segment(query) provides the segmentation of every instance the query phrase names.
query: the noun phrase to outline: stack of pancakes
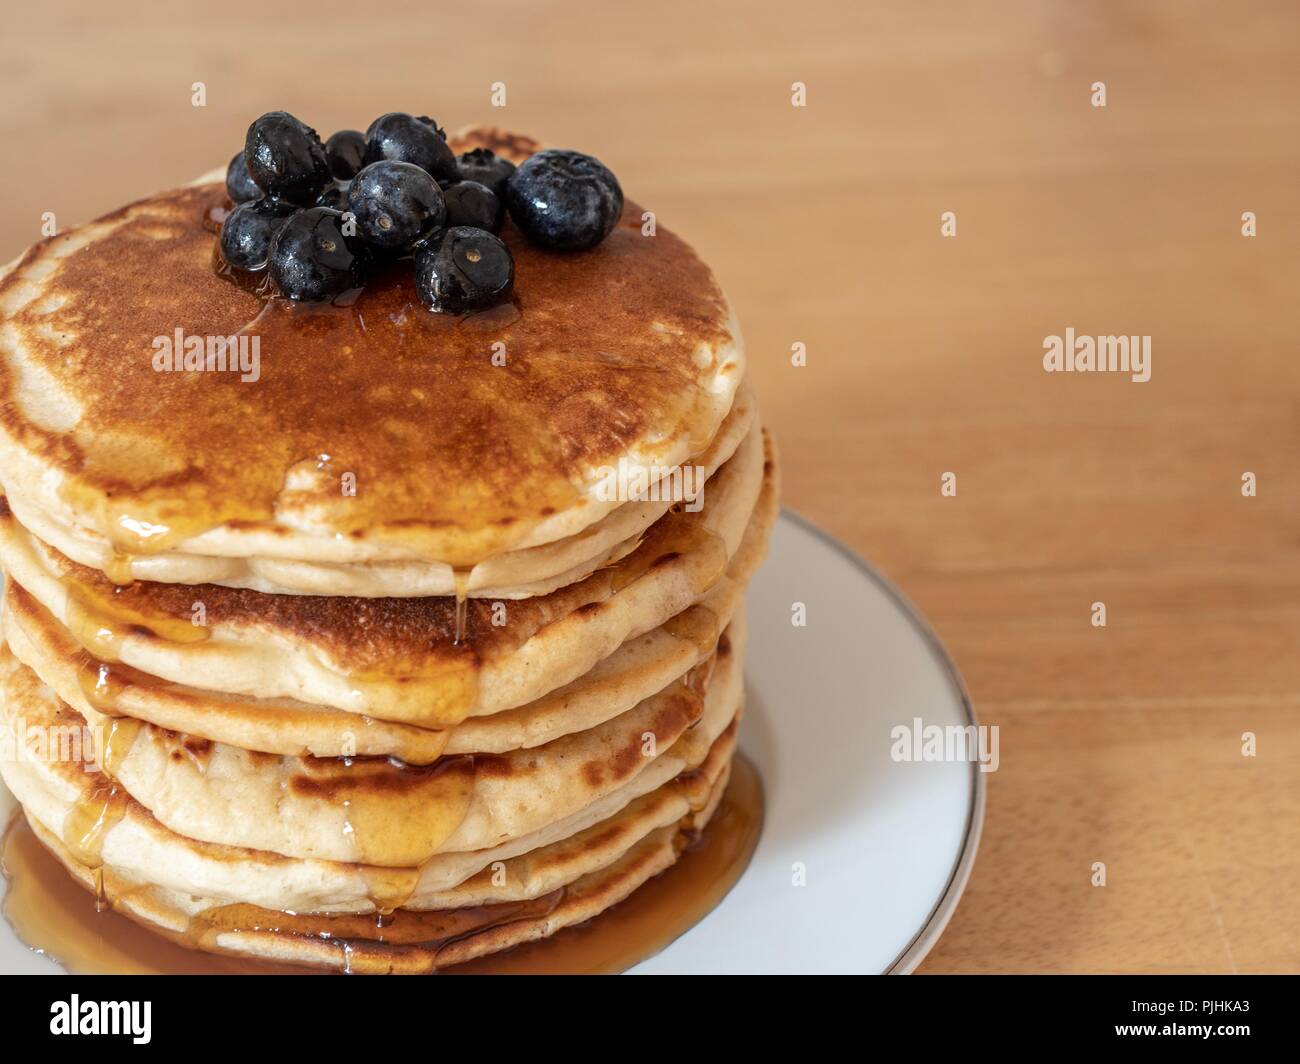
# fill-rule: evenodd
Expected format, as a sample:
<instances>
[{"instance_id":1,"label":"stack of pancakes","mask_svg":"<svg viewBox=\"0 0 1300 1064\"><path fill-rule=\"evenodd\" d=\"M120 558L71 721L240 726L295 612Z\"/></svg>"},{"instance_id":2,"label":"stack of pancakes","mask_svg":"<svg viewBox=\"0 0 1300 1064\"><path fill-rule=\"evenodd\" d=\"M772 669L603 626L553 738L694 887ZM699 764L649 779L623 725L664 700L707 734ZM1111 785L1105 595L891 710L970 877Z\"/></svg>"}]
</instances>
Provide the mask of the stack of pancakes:
<instances>
[{"instance_id":1,"label":"stack of pancakes","mask_svg":"<svg viewBox=\"0 0 1300 1064\"><path fill-rule=\"evenodd\" d=\"M20 747L0 768L40 840L103 902L195 948L354 971L427 971L543 937L600 913L672 863L706 823L726 784L742 705L743 590L762 557L776 509L775 461L746 383L738 329L712 274L687 245L663 229L642 233L642 209L629 201L621 224L597 249L569 256L535 249L506 224L517 268L515 305L461 320L428 315L407 283L371 285L349 307L289 308L218 277L211 254L225 191L216 175L44 241L7 269L0 281L0 561L7 575L0 668L5 726ZM257 336L260 365L249 374L209 361L159 369L158 352L174 339ZM455 138L457 151L485 145L518 162L537 146L528 139L479 128Z\"/></svg>"}]
</instances>

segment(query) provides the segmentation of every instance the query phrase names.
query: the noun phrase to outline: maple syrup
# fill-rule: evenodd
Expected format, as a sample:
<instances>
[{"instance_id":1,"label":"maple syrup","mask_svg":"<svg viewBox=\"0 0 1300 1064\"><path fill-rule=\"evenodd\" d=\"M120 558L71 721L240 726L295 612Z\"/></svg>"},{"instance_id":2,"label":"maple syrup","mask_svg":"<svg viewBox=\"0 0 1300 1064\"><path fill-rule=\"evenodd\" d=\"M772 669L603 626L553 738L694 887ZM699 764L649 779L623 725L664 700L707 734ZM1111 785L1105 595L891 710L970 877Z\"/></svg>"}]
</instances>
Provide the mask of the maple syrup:
<instances>
[{"instance_id":1,"label":"maple syrup","mask_svg":"<svg viewBox=\"0 0 1300 1064\"><path fill-rule=\"evenodd\" d=\"M83 651L74 655L77 679L81 693L91 708L107 718L135 717L171 731L189 731L193 725L191 720L170 719L149 713L151 697L167 692L167 683L123 664L102 662ZM453 734L450 729L436 730L412 727L404 730L392 753L398 760L417 767L431 765L442 756ZM338 716L345 721L339 727L348 728L359 725L362 731L375 727L378 719L363 715L345 715L340 711ZM367 755L367 751L357 751L354 744L352 749L337 756ZM228 741L206 729L203 736L217 741ZM253 704L250 714L263 715L264 708ZM297 754L299 747L279 752ZM274 753L274 746L258 747ZM238 703L226 702L227 708Z\"/></svg>"},{"instance_id":2,"label":"maple syrup","mask_svg":"<svg viewBox=\"0 0 1300 1064\"><path fill-rule=\"evenodd\" d=\"M457 755L428 766L410 766L389 758L302 759L303 770L288 779L289 790L343 811L345 828L360 863L390 869L391 878L374 886L376 907L382 911L399 908L413 892L419 874L407 884L406 873L433 853L462 825L474 796L476 767L473 755ZM394 792L400 793L402 801L393 801Z\"/></svg>"},{"instance_id":3,"label":"maple syrup","mask_svg":"<svg viewBox=\"0 0 1300 1064\"><path fill-rule=\"evenodd\" d=\"M724 575L729 561L726 540L705 525L702 514L669 509L659 520L649 527L636 550L609 568L611 590L615 593L623 590L655 568L680 556L689 556L693 562L688 570L695 596L703 595Z\"/></svg>"},{"instance_id":4,"label":"maple syrup","mask_svg":"<svg viewBox=\"0 0 1300 1064\"><path fill-rule=\"evenodd\" d=\"M111 717L125 717L120 704L128 688L136 678L144 675L121 664L113 665L99 660L82 651L76 662L76 670L79 687L88 704L98 713Z\"/></svg>"},{"instance_id":5,"label":"maple syrup","mask_svg":"<svg viewBox=\"0 0 1300 1064\"><path fill-rule=\"evenodd\" d=\"M63 828L63 844L75 859L90 870L94 878L95 911L100 912L106 908L102 854L103 842L108 833L121 819L125 812L129 798L116 782L101 777L90 792L76 803L66 816Z\"/></svg>"},{"instance_id":6,"label":"maple syrup","mask_svg":"<svg viewBox=\"0 0 1300 1064\"><path fill-rule=\"evenodd\" d=\"M181 643L194 643L206 640L209 636L208 629L189 620L142 608L121 598L119 594L102 595L89 584L81 582L70 574L65 574L63 581L67 591L66 626L73 637L84 649L103 661L118 661L123 642L134 630L144 629L164 639Z\"/></svg>"},{"instance_id":7,"label":"maple syrup","mask_svg":"<svg viewBox=\"0 0 1300 1064\"><path fill-rule=\"evenodd\" d=\"M103 571L110 581L119 586L129 586L134 582L133 567L134 556L110 548L110 552L103 566Z\"/></svg>"},{"instance_id":8,"label":"maple syrup","mask_svg":"<svg viewBox=\"0 0 1300 1064\"><path fill-rule=\"evenodd\" d=\"M125 684L107 682L118 672L137 686L147 686L151 678L120 665L121 650L127 637L142 630L172 642L190 644L208 641L212 630L168 609L158 599L179 601L172 585L109 586L94 573L87 576L68 568L59 578L67 589L66 619L63 626L86 653L81 660L86 674L81 677L83 691L95 707L113 714L112 701L121 694ZM453 623L437 634L454 648L449 654L427 654L422 651L407 658L390 657L378 668L358 670L348 676L349 683L364 699L372 717L438 731L458 724L469 715L477 701L479 661L470 637L468 585L472 569L457 570ZM100 667L106 662L117 666L109 674Z\"/></svg>"},{"instance_id":9,"label":"maple syrup","mask_svg":"<svg viewBox=\"0 0 1300 1064\"><path fill-rule=\"evenodd\" d=\"M459 645L463 643L467 636L467 621L469 585L473 570L472 568L456 567L453 571L454 592L456 603L454 644Z\"/></svg>"},{"instance_id":10,"label":"maple syrup","mask_svg":"<svg viewBox=\"0 0 1300 1064\"><path fill-rule=\"evenodd\" d=\"M671 617L661 626L665 632L675 638L691 643L696 647L700 660L711 654L718 641L722 628L721 619L715 611L702 604L697 604Z\"/></svg>"},{"instance_id":11,"label":"maple syrup","mask_svg":"<svg viewBox=\"0 0 1300 1064\"><path fill-rule=\"evenodd\" d=\"M354 671L348 675L348 685L363 695L369 716L391 722L411 725L433 731L443 730L460 723L469 716L477 701L479 688L479 661L472 648L463 637L457 645L465 652L449 658L432 657L406 662L388 660L382 669Z\"/></svg>"},{"instance_id":12,"label":"maple syrup","mask_svg":"<svg viewBox=\"0 0 1300 1064\"><path fill-rule=\"evenodd\" d=\"M419 868L391 868L369 867L362 872L367 883L367 895L375 911L377 928L384 926L384 922L391 914L409 901L419 883L420 872Z\"/></svg>"},{"instance_id":13,"label":"maple syrup","mask_svg":"<svg viewBox=\"0 0 1300 1064\"><path fill-rule=\"evenodd\" d=\"M144 722L128 717L116 717L110 719L108 727L101 732L102 737L98 754L99 767L104 774L113 779L117 778L119 770L144 726Z\"/></svg>"},{"instance_id":14,"label":"maple syrup","mask_svg":"<svg viewBox=\"0 0 1300 1064\"><path fill-rule=\"evenodd\" d=\"M738 753L732 761L731 780L707 828L669 869L642 885L628 898L584 924L562 930L552 937L441 970L446 974L611 974L624 971L662 950L716 907L746 869L759 837L763 816L762 784L752 765ZM19 812L4 837L3 868L9 881L3 912L21 940L78 974L311 974L311 970L243 959L182 947L110 909L96 913L94 901L41 843ZM443 936L513 918L521 918L558 900L550 895L510 911L485 906L461 912L452 928L446 915L398 912L379 922L374 915L342 918L373 937L376 923L390 941L419 939L439 920ZM220 928L237 926L250 915L230 906L204 913L191 930L188 940L210 947ZM399 877L392 882L394 899L402 888ZM339 949L347 956L346 938L339 938ZM114 897L112 881L106 886L109 901ZM296 918L276 916L281 924Z\"/></svg>"}]
</instances>

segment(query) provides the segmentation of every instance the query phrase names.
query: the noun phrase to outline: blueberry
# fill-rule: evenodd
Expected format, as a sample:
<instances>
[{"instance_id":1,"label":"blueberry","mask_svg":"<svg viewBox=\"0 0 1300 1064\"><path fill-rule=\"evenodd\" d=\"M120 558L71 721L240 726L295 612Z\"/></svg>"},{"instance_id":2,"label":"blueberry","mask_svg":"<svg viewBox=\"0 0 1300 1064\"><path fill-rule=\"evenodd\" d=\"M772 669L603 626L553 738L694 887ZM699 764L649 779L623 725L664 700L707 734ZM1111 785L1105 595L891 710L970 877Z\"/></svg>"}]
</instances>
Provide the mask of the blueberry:
<instances>
[{"instance_id":1,"label":"blueberry","mask_svg":"<svg viewBox=\"0 0 1300 1064\"><path fill-rule=\"evenodd\" d=\"M444 133L431 118L416 118L404 113L389 113L373 121L365 134L368 144L366 158L368 163L384 160L407 162L426 170L435 179L453 181L460 179L454 154L446 142Z\"/></svg>"},{"instance_id":2,"label":"blueberry","mask_svg":"<svg viewBox=\"0 0 1300 1064\"><path fill-rule=\"evenodd\" d=\"M407 248L442 227L447 213L442 192L432 177L424 170L409 162L382 160L365 166L351 182L348 199L349 208L356 217L358 235L367 242L383 248Z\"/></svg>"},{"instance_id":3,"label":"blueberry","mask_svg":"<svg viewBox=\"0 0 1300 1064\"><path fill-rule=\"evenodd\" d=\"M431 311L457 314L491 307L508 299L513 287L515 267L513 257L507 246L491 233L473 227L454 227L448 229L439 243L426 246L418 250L415 257L417 294Z\"/></svg>"},{"instance_id":4,"label":"blueberry","mask_svg":"<svg viewBox=\"0 0 1300 1064\"><path fill-rule=\"evenodd\" d=\"M365 134L355 130L343 130L333 134L325 143L325 149L333 175L336 179L347 180L353 177L365 164L367 141Z\"/></svg>"},{"instance_id":5,"label":"blueberry","mask_svg":"<svg viewBox=\"0 0 1300 1064\"><path fill-rule=\"evenodd\" d=\"M513 163L496 155L490 149L476 148L459 156L457 161L461 180L477 182L487 187L500 198L504 197L506 181L516 169Z\"/></svg>"},{"instance_id":6,"label":"blueberry","mask_svg":"<svg viewBox=\"0 0 1300 1064\"><path fill-rule=\"evenodd\" d=\"M322 191L318 197L315 205L326 207L343 212L350 210L348 199L350 182L346 180L335 180Z\"/></svg>"},{"instance_id":7,"label":"blueberry","mask_svg":"<svg viewBox=\"0 0 1300 1064\"><path fill-rule=\"evenodd\" d=\"M303 206L311 205L331 179L331 171L324 147L315 131L287 112L279 111L264 114L250 125L245 142L245 158L250 175L260 188L273 197Z\"/></svg>"},{"instance_id":8,"label":"blueberry","mask_svg":"<svg viewBox=\"0 0 1300 1064\"><path fill-rule=\"evenodd\" d=\"M267 198L240 203L226 218L221 228L220 246L223 259L230 266L247 270L257 270L265 266L275 236L297 209L291 205L282 203Z\"/></svg>"},{"instance_id":9,"label":"blueberry","mask_svg":"<svg viewBox=\"0 0 1300 1064\"><path fill-rule=\"evenodd\" d=\"M290 300L316 302L328 300L360 284L361 258L342 232L342 216L340 212L324 207L312 207L298 212L281 228L272 245L269 263L270 276L282 295Z\"/></svg>"},{"instance_id":10,"label":"blueberry","mask_svg":"<svg viewBox=\"0 0 1300 1064\"><path fill-rule=\"evenodd\" d=\"M238 204L261 198L264 192L253 180L247 168L242 150L230 160L226 176L226 189L229 197L233 203Z\"/></svg>"},{"instance_id":11,"label":"blueberry","mask_svg":"<svg viewBox=\"0 0 1300 1064\"><path fill-rule=\"evenodd\" d=\"M533 155L517 168L507 181L506 203L513 220L530 239L544 247L559 250L583 250L594 246L612 231L622 212L623 196L617 177L594 157L570 150L546 149Z\"/></svg>"},{"instance_id":12,"label":"blueberry","mask_svg":"<svg viewBox=\"0 0 1300 1064\"><path fill-rule=\"evenodd\" d=\"M475 181L466 180L448 187L444 192L447 226L467 226L486 230L498 234L504 217L504 205L490 189Z\"/></svg>"},{"instance_id":13,"label":"blueberry","mask_svg":"<svg viewBox=\"0 0 1300 1064\"><path fill-rule=\"evenodd\" d=\"M418 116L415 120L428 126L444 141L448 140L446 130L439 126L435 119L428 116Z\"/></svg>"}]
</instances>

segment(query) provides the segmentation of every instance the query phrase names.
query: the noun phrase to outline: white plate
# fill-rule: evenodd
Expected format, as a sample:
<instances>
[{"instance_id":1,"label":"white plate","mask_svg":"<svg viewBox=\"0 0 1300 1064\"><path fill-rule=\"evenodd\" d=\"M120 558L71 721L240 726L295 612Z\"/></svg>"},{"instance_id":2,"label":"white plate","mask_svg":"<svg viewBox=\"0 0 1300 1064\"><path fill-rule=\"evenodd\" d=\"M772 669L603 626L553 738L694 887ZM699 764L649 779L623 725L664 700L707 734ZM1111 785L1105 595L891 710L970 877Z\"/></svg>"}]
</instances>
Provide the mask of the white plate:
<instances>
[{"instance_id":1,"label":"white plate","mask_svg":"<svg viewBox=\"0 0 1300 1064\"><path fill-rule=\"evenodd\" d=\"M633 969L639 973L910 972L933 946L953 912L973 862L983 813L984 777L970 761L900 762L891 759L891 728L914 722L963 727L976 722L961 680L933 633L892 586L860 559L818 529L787 511L775 527L768 560L748 592L747 704L741 746L760 769L768 808L760 844L745 875L717 909L665 950ZM59 968L25 948L6 923L0 920L0 973L58 972ZM791 625L792 605L805 603L807 626ZM796 864L803 866L806 885L793 885Z\"/></svg>"},{"instance_id":2,"label":"white plate","mask_svg":"<svg viewBox=\"0 0 1300 1064\"><path fill-rule=\"evenodd\" d=\"M819 529L787 511L775 527L768 559L748 592L747 702L740 745L760 769L768 808L763 833L749 869L719 907L668 948L633 970L646 973L904 973L912 971L938 939L953 911L973 864L983 814L985 777L972 762L899 762L891 759L891 728L921 718L925 725L963 726L977 723L960 677L932 631L895 588L863 561ZM806 627L792 626L792 604L806 605ZM795 863L805 868L806 886L793 886Z\"/></svg>"}]
</instances>

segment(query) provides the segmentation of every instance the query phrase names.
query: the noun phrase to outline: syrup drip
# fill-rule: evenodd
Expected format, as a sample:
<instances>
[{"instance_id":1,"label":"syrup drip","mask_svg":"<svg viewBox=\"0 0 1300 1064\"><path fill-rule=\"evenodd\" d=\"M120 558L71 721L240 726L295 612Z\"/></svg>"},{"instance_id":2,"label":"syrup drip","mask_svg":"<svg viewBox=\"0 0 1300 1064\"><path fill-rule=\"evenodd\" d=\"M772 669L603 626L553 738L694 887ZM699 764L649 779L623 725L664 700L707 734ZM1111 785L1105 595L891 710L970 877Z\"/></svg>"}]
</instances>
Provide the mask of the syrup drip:
<instances>
[{"instance_id":1,"label":"syrup drip","mask_svg":"<svg viewBox=\"0 0 1300 1064\"><path fill-rule=\"evenodd\" d=\"M716 656L711 654L698 664L690 669L683 679L684 684L699 698L701 703L700 716L702 718L708 685L716 666Z\"/></svg>"},{"instance_id":2,"label":"syrup drip","mask_svg":"<svg viewBox=\"0 0 1300 1064\"><path fill-rule=\"evenodd\" d=\"M418 882L418 865L432 855L462 824L474 797L475 761L470 755L442 759L432 766L409 766L390 758L304 759L305 771L289 780L291 792L344 811L344 833L350 838L358 863L377 867L370 888L376 910L391 912L405 903Z\"/></svg>"},{"instance_id":3,"label":"syrup drip","mask_svg":"<svg viewBox=\"0 0 1300 1064\"><path fill-rule=\"evenodd\" d=\"M66 816L63 827L63 844L76 860L90 870L93 879L96 911L101 913L108 905L103 864L103 846L107 835L125 814L130 798L116 781L117 771L127 756L142 727L142 723L128 718L113 718L107 729L98 733L98 765L101 771L90 793L79 799Z\"/></svg>"},{"instance_id":4,"label":"syrup drip","mask_svg":"<svg viewBox=\"0 0 1300 1064\"><path fill-rule=\"evenodd\" d=\"M228 521L252 516L247 507L238 507L208 511L181 497L154 504L136 500L114 501L91 490L74 480L67 480L60 488L61 495L76 509L97 516L96 524L106 531L112 552L103 569L115 583L129 584L133 581L129 568L135 556L147 556L171 550L183 541Z\"/></svg>"},{"instance_id":5,"label":"syrup drip","mask_svg":"<svg viewBox=\"0 0 1300 1064\"><path fill-rule=\"evenodd\" d=\"M128 670L125 666L110 667L108 663L101 662L87 654L82 653L77 664L78 684L88 704L98 712L106 716L117 717L123 716L120 705L127 683L122 674Z\"/></svg>"},{"instance_id":6,"label":"syrup drip","mask_svg":"<svg viewBox=\"0 0 1300 1064\"><path fill-rule=\"evenodd\" d=\"M66 815L62 833L64 846L77 861L90 870L94 880L95 910L102 913L108 901L105 892L102 854L104 840L108 833L123 817L129 799L116 783L107 779L100 779L88 795L78 801Z\"/></svg>"},{"instance_id":7,"label":"syrup drip","mask_svg":"<svg viewBox=\"0 0 1300 1064\"><path fill-rule=\"evenodd\" d=\"M704 605L698 604L666 620L662 626L666 633L676 638L694 644L701 659L712 652L718 641L721 630L721 620L715 611Z\"/></svg>"},{"instance_id":8,"label":"syrup drip","mask_svg":"<svg viewBox=\"0 0 1300 1064\"><path fill-rule=\"evenodd\" d=\"M459 645L465 641L467 634L467 612L469 583L474 569L456 567L453 572L456 606L454 644Z\"/></svg>"},{"instance_id":9,"label":"syrup drip","mask_svg":"<svg viewBox=\"0 0 1300 1064\"><path fill-rule=\"evenodd\" d=\"M254 270L229 265L221 254L219 241L214 241L212 252L213 268L217 275L245 290L260 297L269 299L273 294L273 287L266 267Z\"/></svg>"},{"instance_id":10,"label":"syrup drip","mask_svg":"<svg viewBox=\"0 0 1300 1064\"><path fill-rule=\"evenodd\" d=\"M693 588L697 596L709 590L725 573L729 559L725 540L705 525L700 515L671 509L648 529L637 549L610 568L611 590L616 593L631 585L657 566L683 555L697 555L690 568Z\"/></svg>"},{"instance_id":11,"label":"syrup drip","mask_svg":"<svg viewBox=\"0 0 1300 1064\"><path fill-rule=\"evenodd\" d=\"M110 581L119 586L130 586L134 581L132 568L133 556L116 550L112 550L103 567L103 571Z\"/></svg>"},{"instance_id":12,"label":"syrup drip","mask_svg":"<svg viewBox=\"0 0 1300 1064\"><path fill-rule=\"evenodd\" d=\"M435 731L452 727L468 717L478 698L478 662L471 646L462 643L465 653L451 659L386 662L383 670L362 670L349 675L349 685L364 696L369 716L389 721L409 724Z\"/></svg>"},{"instance_id":13,"label":"syrup drip","mask_svg":"<svg viewBox=\"0 0 1300 1064\"><path fill-rule=\"evenodd\" d=\"M117 717L111 719L103 737L99 754L99 766L103 773L112 779L116 779L120 768L137 739L143 727L143 722L127 717Z\"/></svg>"},{"instance_id":14,"label":"syrup drip","mask_svg":"<svg viewBox=\"0 0 1300 1064\"><path fill-rule=\"evenodd\" d=\"M684 851L677 863L636 890L629 898L582 925L563 930L549 938L442 970L447 974L610 974L623 971L662 950L716 907L747 867L760 833L763 806L762 787L751 765L738 754L732 763L731 780L717 810L700 839ZM96 912L84 888L72 879L55 857L46 850L20 814L4 838L3 866L10 885L4 901L4 914L23 941L55 958L71 972L86 974L302 974L310 970L197 951L173 943L115 911ZM183 941L214 949L218 926L249 916L226 906L198 917ZM409 914L404 909L384 921L382 932L395 948L399 937L412 934L398 928ZM376 938L375 916L344 918L358 938ZM334 939L346 969L356 970L353 948L345 937ZM127 893L108 873L108 897L121 898ZM286 918L255 909L262 924L283 923Z\"/></svg>"},{"instance_id":15,"label":"syrup drip","mask_svg":"<svg viewBox=\"0 0 1300 1064\"><path fill-rule=\"evenodd\" d=\"M110 595L104 596L89 585L65 575L63 582L67 590L66 626L73 637L84 649L102 661L119 662L121 647L127 636L138 630L144 630L167 640L180 643L194 643L206 640L209 636L208 629L180 618L141 608L120 598L124 589L118 588Z\"/></svg>"}]
</instances>

